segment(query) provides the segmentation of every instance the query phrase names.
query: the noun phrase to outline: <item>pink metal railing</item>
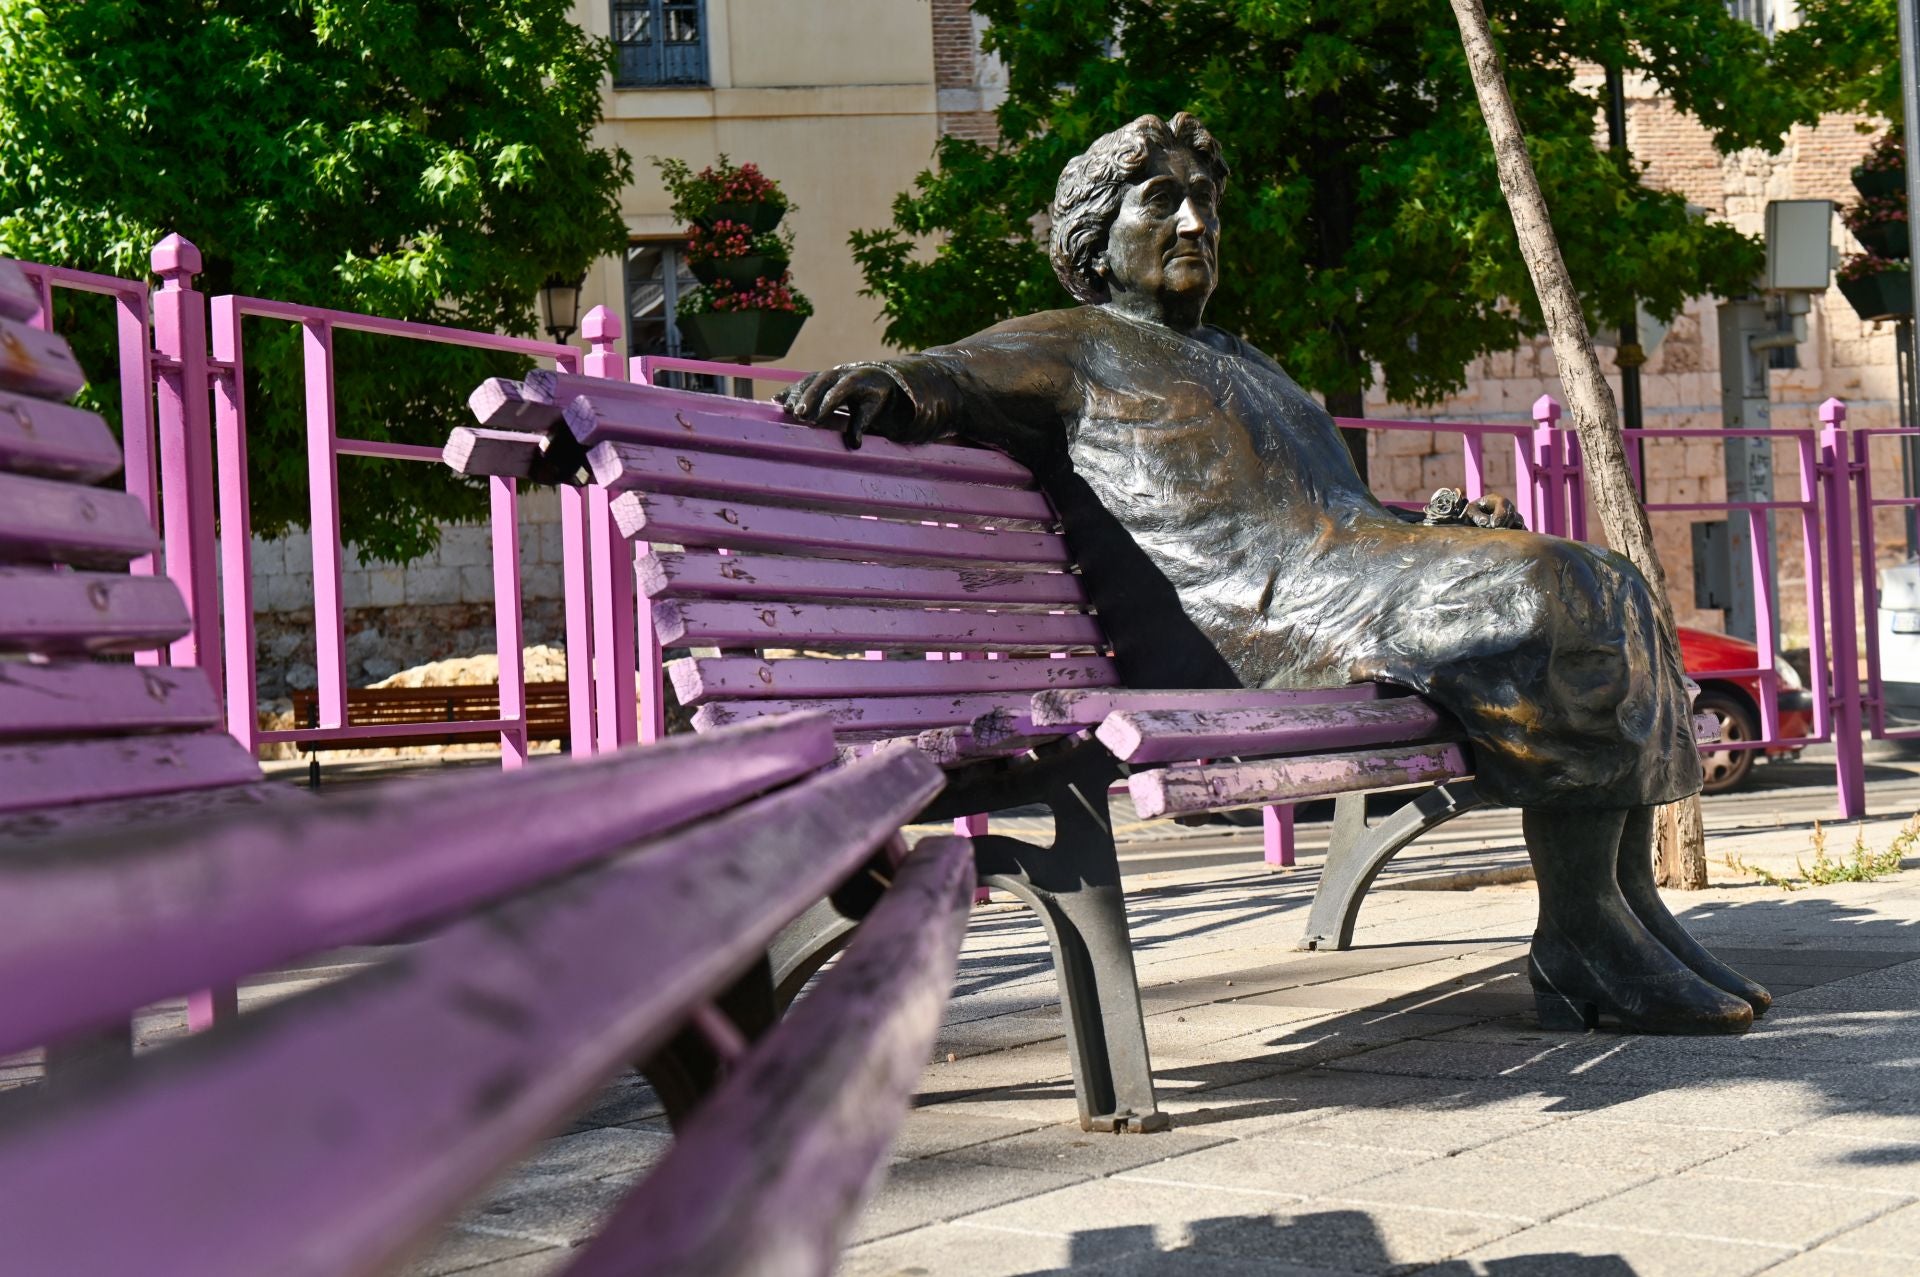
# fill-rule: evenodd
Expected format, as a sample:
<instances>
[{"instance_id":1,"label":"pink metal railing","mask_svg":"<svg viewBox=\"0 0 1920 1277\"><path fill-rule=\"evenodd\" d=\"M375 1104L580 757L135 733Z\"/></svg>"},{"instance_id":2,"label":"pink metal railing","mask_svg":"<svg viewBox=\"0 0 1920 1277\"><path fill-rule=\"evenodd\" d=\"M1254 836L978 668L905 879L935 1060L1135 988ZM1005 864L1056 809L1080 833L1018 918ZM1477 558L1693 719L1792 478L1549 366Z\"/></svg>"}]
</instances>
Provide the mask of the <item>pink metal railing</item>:
<instances>
[{"instance_id":1,"label":"pink metal railing","mask_svg":"<svg viewBox=\"0 0 1920 1277\"><path fill-rule=\"evenodd\" d=\"M339 747L419 733L417 726L348 724L339 457L353 455L440 465L440 447L341 437L336 411L334 333L349 331L551 359L564 371L578 371L580 354L569 346L432 324L389 319L228 294L212 300L213 353L207 364L213 389L218 444L223 596L226 618L228 731L250 748L281 742ZM252 317L298 324L302 328L315 618L318 725L273 731L260 731L254 712L255 650L250 554L251 518L247 479L243 319ZM499 676L498 717L436 724L435 732L463 736L498 735L504 768L522 766L527 756L516 482L495 476L489 480L492 561Z\"/></svg>"},{"instance_id":2,"label":"pink metal railing","mask_svg":"<svg viewBox=\"0 0 1920 1277\"><path fill-rule=\"evenodd\" d=\"M1895 508L1907 513L1920 506L1920 497L1876 495L1869 460L1872 441L1877 438L1906 439L1920 437L1920 428L1869 428L1852 431L1848 465L1858 484L1857 531L1857 566L1865 652L1866 681L1864 695L1868 726L1875 739L1920 739L1920 728L1890 728L1887 723L1885 681L1879 637L1879 601L1875 522L1876 511Z\"/></svg>"}]
</instances>

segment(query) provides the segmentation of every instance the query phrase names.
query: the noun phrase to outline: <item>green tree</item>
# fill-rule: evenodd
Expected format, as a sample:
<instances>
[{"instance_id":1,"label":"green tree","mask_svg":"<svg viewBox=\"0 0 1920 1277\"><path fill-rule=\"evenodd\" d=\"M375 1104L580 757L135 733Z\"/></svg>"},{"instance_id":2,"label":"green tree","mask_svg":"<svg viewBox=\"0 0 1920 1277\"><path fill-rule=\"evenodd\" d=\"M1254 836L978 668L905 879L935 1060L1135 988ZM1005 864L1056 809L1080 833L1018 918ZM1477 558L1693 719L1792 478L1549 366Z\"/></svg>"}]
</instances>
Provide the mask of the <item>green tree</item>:
<instances>
[{"instance_id":1,"label":"green tree","mask_svg":"<svg viewBox=\"0 0 1920 1277\"><path fill-rule=\"evenodd\" d=\"M890 343L913 348L952 339L1017 312L1068 304L1046 263L1041 221L1061 166L1096 136L1144 112L1192 111L1218 136L1235 171L1224 201L1223 280L1208 317L1266 349L1339 412L1358 415L1362 393L1378 374L1394 399L1430 402L1462 388L1467 363L1540 330L1541 318L1499 184L1456 27L1445 0L975 0L1010 76L998 150L951 138L940 143L937 166L896 200L893 226L851 237L871 294L883 303ZM1759 244L1728 226L1690 216L1680 195L1653 190L1604 146L1597 87L1575 83L1580 66L1612 61L1650 75L1725 148L1778 147L1788 125L1813 113L1811 93L1777 69L1766 41L1716 0L1495 0L1491 7L1531 156L1589 320L1623 312L1633 297L1669 317L1693 294L1742 292L1763 263ZM929 256L917 242L942 236Z\"/></svg>"},{"instance_id":2,"label":"green tree","mask_svg":"<svg viewBox=\"0 0 1920 1277\"><path fill-rule=\"evenodd\" d=\"M1900 84L1901 65L1896 0L1800 0L1801 24L1777 36L1778 55L1783 69L1799 77L1827 101L1831 109L1860 111L1880 116L1898 127L1903 113Z\"/></svg>"},{"instance_id":3,"label":"green tree","mask_svg":"<svg viewBox=\"0 0 1920 1277\"><path fill-rule=\"evenodd\" d=\"M528 336L539 286L550 273L576 273L626 242L617 196L629 177L628 157L591 142L612 50L571 23L569 0L358 0L194 0L166 5L124 0L63 4L0 0L0 254L134 277L145 274L150 246L171 230L195 242L206 261L199 288ZM420 443L442 442L477 380L525 362L341 332L336 338L338 414L343 434ZM308 520L299 331L286 323L251 320L246 334L248 429L255 530L270 535ZM477 516L481 497L434 466L345 460L345 534L365 556L410 559L435 544L434 520ZM107 318L100 308L73 305L60 316L88 369L112 368Z\"/></svg>"}]
</instances>

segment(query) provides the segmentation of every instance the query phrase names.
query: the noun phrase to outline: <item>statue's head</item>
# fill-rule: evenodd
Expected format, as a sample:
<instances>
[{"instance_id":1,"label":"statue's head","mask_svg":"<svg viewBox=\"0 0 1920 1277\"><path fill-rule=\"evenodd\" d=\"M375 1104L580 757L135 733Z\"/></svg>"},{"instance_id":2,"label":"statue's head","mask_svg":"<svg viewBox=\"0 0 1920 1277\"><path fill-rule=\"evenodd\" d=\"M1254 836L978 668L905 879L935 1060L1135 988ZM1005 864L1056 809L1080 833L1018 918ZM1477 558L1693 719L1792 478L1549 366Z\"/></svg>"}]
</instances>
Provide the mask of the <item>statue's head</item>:
<instances>
[{"instance_id":1,"label":"statue's head","mask_svg":"<svg viewBox=\"0 0 1920 1277\"><path fill-rule=\"evenodd\" d=\"M1216 141L1198 121L1183 111L1168 121L1148 114L1100 138L1064 168L1052 206L1051 260L1058 277L1073 297L1095 304L1125 297L1151 302L1159 311L1189 314L1194 323L1217 281L1217 198L1229 172Z\"/></svg>"}]
</instances>

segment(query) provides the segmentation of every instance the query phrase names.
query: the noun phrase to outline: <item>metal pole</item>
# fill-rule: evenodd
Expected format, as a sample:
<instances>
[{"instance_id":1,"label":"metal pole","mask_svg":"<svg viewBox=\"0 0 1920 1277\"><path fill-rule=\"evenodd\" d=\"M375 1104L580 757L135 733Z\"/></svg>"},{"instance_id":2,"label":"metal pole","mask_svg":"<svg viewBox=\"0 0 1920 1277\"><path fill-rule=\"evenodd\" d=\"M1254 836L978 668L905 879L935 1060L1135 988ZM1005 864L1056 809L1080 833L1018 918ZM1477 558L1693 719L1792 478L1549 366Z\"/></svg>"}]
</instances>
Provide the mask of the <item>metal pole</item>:
<instances>
[{"instance_id":1,"label":"metal pole","mask_svg":"<svg viewBox=\"0 0 1920 1277\"><path fill-rule=\"evenodd\" d=\"M1642 429L1644 424L1640 374L1646 356L1639 343L1636 300L1628 299L1620 324L1616 361L1621 381L1621 408L1623 429L1631 431ZM1624 174L1630 161L1627 140L1623 72L1619 65L1608 65L1605 70L1608 96L1608 120L1609 148L1619 159ZM1639 496L1645 501L1647 487L1644 438L1635 438L1634 443Z\"/></svg>"},{"instance_id":2,"label":"metal pole","mask_svg":"<svg viewBox=\"0 0 1920 1277\"><path fill-rule=\"evenodd\" d=\"M1916 27L1916 0L1897 0L1900 46L1905 148L1910 157L1913 139L1920 136L1920 48L1920 36ZM1905 165L1907 209L1920 208L1920 168L1908 161ZM1920 315L1920 274L1910 273L1916 315Z\"/></svg>"}]
</instances>

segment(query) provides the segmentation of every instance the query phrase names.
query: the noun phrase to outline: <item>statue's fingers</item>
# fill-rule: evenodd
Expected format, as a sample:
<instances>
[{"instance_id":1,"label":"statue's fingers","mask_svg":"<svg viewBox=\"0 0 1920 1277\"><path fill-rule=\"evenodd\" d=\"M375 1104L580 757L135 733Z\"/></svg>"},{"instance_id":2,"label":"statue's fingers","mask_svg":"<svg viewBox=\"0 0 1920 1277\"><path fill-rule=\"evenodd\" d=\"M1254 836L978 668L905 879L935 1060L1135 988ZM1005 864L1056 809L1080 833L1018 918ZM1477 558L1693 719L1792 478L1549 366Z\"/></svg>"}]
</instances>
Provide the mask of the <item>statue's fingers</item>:
<instances>
[{"instance_id":1,"label":"statue's fingers","mask_svg":"<svg viewBox=\"0 0 1920 1277\"><path fill-rule=\"evenodd\" d=\"M871 412L860 412L867 399L859 394L861 388L856 379L848 377L837 380L819 399L815 408L814 420L824 422L831 413L844 406L852 406L847 424L843 428L843 435L849 449L858 449L864 432L873 417Z\"/></svg>"},{"instance_id":2,"label":"statue's fingers","mask_svg":"<svg viewBox=\"0 0 1920 1277\"><path fill-rule=\"evenodd\" d=\"M803 420L816 421L825 414L821 407L822 399L840 383L839 369L828 369L813 373L791 387L787 393L786 406L792 415Z\"/></svg>"},{"instance_id":3,"label":"statue's fingers","mask_svg":"<svg viewBox=\"0 0 1920 1277\"><path fill-rule=\"evenodd\" d=\"M850 447L857 448L862 438L869 432L885 410L887 402L885 395L867 395L852 403L847 434Z\"/></svg>"}]
</instances>

